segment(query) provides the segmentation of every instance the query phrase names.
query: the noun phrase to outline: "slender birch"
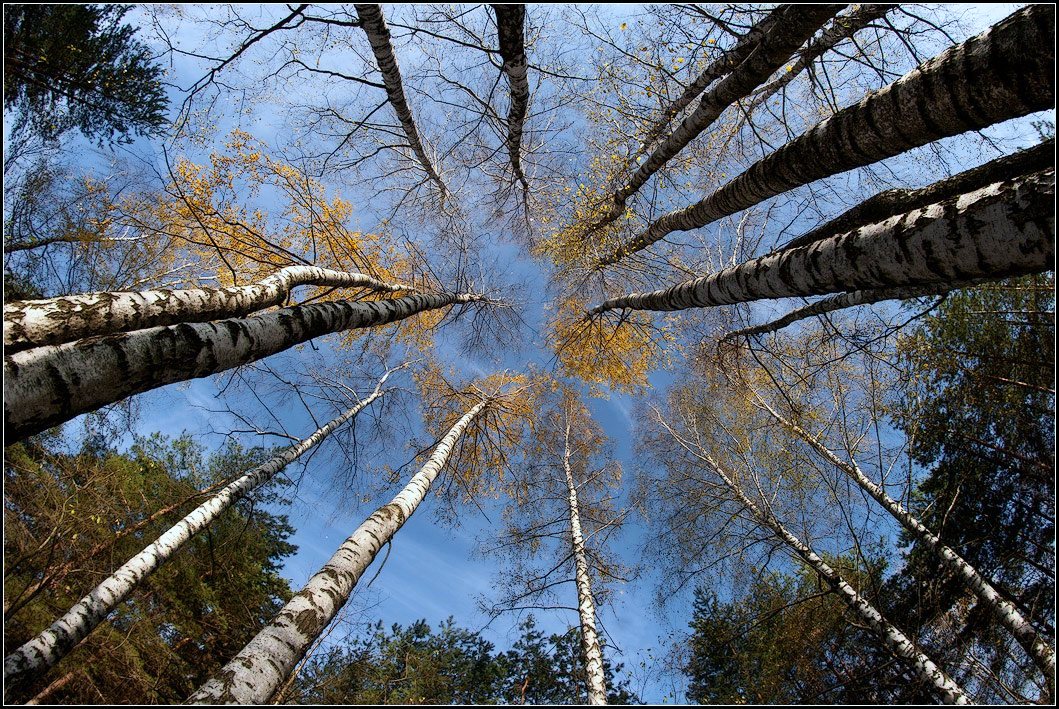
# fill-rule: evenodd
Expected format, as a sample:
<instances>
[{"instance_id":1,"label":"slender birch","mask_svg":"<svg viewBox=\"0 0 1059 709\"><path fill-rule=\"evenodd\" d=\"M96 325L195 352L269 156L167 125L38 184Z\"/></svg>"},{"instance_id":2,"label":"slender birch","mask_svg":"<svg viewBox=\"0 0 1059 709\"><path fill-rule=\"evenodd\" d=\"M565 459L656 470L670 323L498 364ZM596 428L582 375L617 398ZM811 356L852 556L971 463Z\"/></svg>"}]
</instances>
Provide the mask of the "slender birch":
<instances>
[{"instance_id":1,"label":"slender birch","mask_svg":"<svg viewBox=\"0 0 1059 709\"><path fill-rule=\"evenodd\" d=\"M775 29L778 24L785 18L790 5L781 5L774 9L764 18L756 24L729 49L711 63L690 82L681 95L661 109L662 114L645 133L641 146L629 159L631 163L642 155L665 134L671 120L687 108L712 83L727 74L740 64L760 45L763 38Z\"/></svg>"},{"instance_id":2,"label":"slender birch","mask_svg":"<svg viewBox=\"0 0 1059 709\"><path fill-rule=\"evenodd\" d=\"M748 56L702 98L698 106L661 144L657 146L624 186L617 190L612 197L613 202L604 216L592 229L596 229L617 219L623 212L627 199L634 194L675 155L717 120L728 107L748 95L774 72L829 19L842 9L844 5L789 5L782 9L783 19L777 22Z\"/></svg>"},{"instance_id":3,"label":"slender birch","mask_svg":"<svg viewBox=\"0 0 1059 709\"><path fill-rule=\"evenodd\" d=\"M848 232L754 259L716 273L653 292L613 298L589 310L589 317L613 309L670 311L754 301L767 298L820 295L853 290L953 284L972 279L996 280L1054 269L1054 169L1050 168L954 197Z\"/></svg>"},{"instance_id":4,"label":"slender birch","mask_svg":"<svg viewBox=\"0 0 1059 709\"><path fill-rule=\"evenodd\" d=\"M194 510L142 551L124 564L45 630L6 657L4 661L4 684L10 684L30 675L38 675L50 669L81 641L121 603L139 584L183 547L193 536L206 527L238 500L270 480L289 464L322 441L337 428L355 416L384 393L382 387L393 370L385 373L369 396L306 438L241 476Z\"/></svg>"},{"instance_id":5,"label":"slender birch","mask_svg":"<svg viewBox=\"0 0 1059 709\"><path fill-rule=\"evenodd\" d=\"M785 528L775 515L765 496L760 494L761 506L749 499L736 482L734 476L722 467L704 450L687 441L664 420L660 412L656 412L656 419L673 440L717 475L757 523L770 530L815 572L842 600L885 644L895 655L909 661L917 676L933 688L937 696L946 704L971 704L965 692L947 674L922 652L896 627L883 616L829 565L808 546Z\"/></svg>"},{"instance_id":6,"label":"slender birch","mask_svg":"<svg viewBox=\"0 0 1059 709\"><path fill-rule=\"evenodd\" d=\"M383 15L381 5L363 4L355 4L355 8L362 28L368 40L382 76L388 99L402 127L410 149L430 180L437 184L443 203L449 191L427 153L406 99L401 75L391 41L391 36Z\"/></svg>"},{"instance_id":7,"label":"slender birch","mask_svg":"<svg viewBox=\"0 0 1059 709\"><path fill-rule=\"evenodd\" d=\"M588 693L588 703L592 705L607 705L605 678L602 660L602 655L595 625L595 608L580 518L577 491L570 463L571 450L569 413L567 413L567 422L565 430L565 442L563 462L568 492L569 517L571 533L571 544L575 565L575 580L578 596L578 608L581 630L581 641L586 670L586 681Z\"/></svg>"},{"instance_id":8,"label":"slender birch","mask_svg":"<svg viewBox=\"0 0 1059 709\"><path fill-rule=\"evenodd\" d=\"M243 318L235 318L208 323L165 326L55 346L39 347L5 357L4 380L5 431L11 443L112 402L170 383L206 376L263 358L319 336L352 329L373 327L399 321L421 312L484 300L479 294L414 294L389 300L359 302L341 301L308 304Z\"/></svg>"},{"instance_id":9,"label":"slender birch","mask_svg":"<svg viewBox=\"0 0 1059 709\"><path fill-rule=\"evenodd\" d=\"M331 558L258 635L221 670L188 698L187 703L267 703L294 669L317 636L324 630L345 603L353 589L382 546L391 539L422 502L431 485L445 465L456 444L469 426L489 405L492 399L484 398L459 419L440 442L428 461L392 501L377 510L342 544Z\"/></svg>"},{"instance_id":10,"label":"slender birch","mask_svg":"<svg viewBox=\"0 0 1059 709\"><path fill-rule=\"evenodd\" d=\"M508 152L513 174L527 191L529 186L521 165L521 142L529 103L530 91L527 75L528 61L525 51L525 5L519 4L492 5L495 14L500 54L503 60L502 70L508 79L510 94L510 101L508 115L508 134L505 142Z\"/></svg>"},{"instance_id":11,"label":"slender birch","mask_svg":"<svg viewBox=\"0 0 1059 709\"><path fill-rule=\"evenodd\" d=\"M1049 6L1034 5L1019 10L981 34L943 52L881 90L869 94L857 104L839 112L757 163L702 201L659 218L644 231L599 260L599 266L607 266L648 247L670 233L702 227L802 185L891 157L927 143L1054 106L1055 14Z\"/></svg>"},{"instance_id":12,"label":"slender birch","mask_svg":"<svg viewBox=\"0 0 1059 709\"><path fill-rule=\"evenodd\" d=\"M1004 626L1027 652L1041 671L1047 685L1048 697L1054 697L1055 653L1014 605L1003 598L993 585L955 551L946 545L918 519L885 492L884 488L867 477L853 459L843 460L807 431L779 414L754 390L755 399L777 422L806 442L822 456L856 483L883 507L917 539L933 551L945 568L961 579L1000 624Z\"/></svg>"},{"instance_id":13,"label":"slender birch","mask_svg":"<svg viewBox=\"0 0 1059 709\"><path fill-rule=\"evenodd\" d=\"M409 286L386 283L366 274L337 271L310 266L290 266L254 284L222 288L160 289L137 292L100 292L37 300L15 301L4 305L4 348L9 353L37 346L62 344L84 338L185 322L200 322L242 316L284 303L294 287L307 285L360 288L381 292L410 291Z\"/></svg>"}]
</instances>

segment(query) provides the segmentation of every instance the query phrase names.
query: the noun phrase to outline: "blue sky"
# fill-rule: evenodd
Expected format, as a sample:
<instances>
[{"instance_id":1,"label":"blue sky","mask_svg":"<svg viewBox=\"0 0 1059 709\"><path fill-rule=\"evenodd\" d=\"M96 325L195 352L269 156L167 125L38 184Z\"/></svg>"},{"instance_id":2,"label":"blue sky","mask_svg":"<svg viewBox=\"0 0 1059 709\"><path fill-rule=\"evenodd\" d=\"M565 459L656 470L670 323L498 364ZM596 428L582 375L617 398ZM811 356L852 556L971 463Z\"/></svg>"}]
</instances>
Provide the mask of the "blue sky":
<instances>
[{"instance_id":1,"label":"blue sky","mask_svg":"<svg viewBox=\"0 0 1059 709\"><path fill-rule=\"evenodd\" d=\"M499 503L484 504L486 517L472 506L465 507L459 528L440 523L434 514L435 500L429 498L398 534L380 571L381 557L364 576L365 584L379 572L369 588L358 588L343 614L344 627L356 628L377 622L407 624L422 617L435 626L450 615L461 625L473 629L485 628L488 620L477 608L478 597L491 598L498 571L494 560L476 555L476 539L488 536L499 518ZM300 549L284 566L294 588L298 588L375 507L397 491L380 492L370 482L384 464L397 465L410 459L412 451L398 440L364 448L360 460L364 492L377 492L364 500L338 499L328 484L341 459L322 450L302 478L293 506L287 511L297 532L292 540ZM690 616L689 598L677 598L664 610L653 603L658 577L646 571L640 578L619 591L614 604L600 610L600 620L611 643L622 653L609 659L626 664L634 688L647 702L683 702L679 677L673 676L665 656L667 642L684 631ZM520 302L527 324L520 342L508 348L468 354L447 331L439 334L437 359L466 373L491 372L506 368L518 371L529 363L546 369L553 363L541 337L542 309L548 299L545 268L499 234L488 234L483 241L482 261L495 282L528 285L526 291L512 287L505 295ZM185 431L195 434L209 447L219 446L221 438L208 432L225 428L225 417L205 412L218 406L218 383L224 376L164 388L139 397L144 414L138 430L175 436ZM637 434L636 397L615 393L589 401L593 415L616 445L616 452L630 482L637 467L633 446ZM283 140L283 123L278 113L262 112L238 118L238 124L269 144ZM1011 12L1017 5L965 5L972 34ZM627 565L640 562L640 547L651 531L638 522L627 532L617 553ZM501 650L511 644L520 618L513 616L495 620L483 631ZM314 427L305 412L291 406L273 411L293 435L308 435ZM571 612L539 612L535 614L541 627L558 633L577 621ZM173 64L173 80L184 86L197 78L194 64L180 59ZM366 230L379 221L376 212L363 203L353 219ZM672 373L658 372L651 377L656 396L672 381ZM237 121L230 116L217 123L216 135L220 140ZM423 439L422 429L413 423L404 430L404 440ZM760 318L784 305L758 305L751 311ZM227 406L254 408L246 396L227 399ZM141 143L134 147L157 162L159 156L153 147ZM615 26L636 9L613 10ZM393 383L411 387L407 373L396 374ZM323 421L337 412L317 410L316 416ZM266 441L246 438L248 446ZM305 362L317 362L306 352Z\"/></svg>"}]
</instances>

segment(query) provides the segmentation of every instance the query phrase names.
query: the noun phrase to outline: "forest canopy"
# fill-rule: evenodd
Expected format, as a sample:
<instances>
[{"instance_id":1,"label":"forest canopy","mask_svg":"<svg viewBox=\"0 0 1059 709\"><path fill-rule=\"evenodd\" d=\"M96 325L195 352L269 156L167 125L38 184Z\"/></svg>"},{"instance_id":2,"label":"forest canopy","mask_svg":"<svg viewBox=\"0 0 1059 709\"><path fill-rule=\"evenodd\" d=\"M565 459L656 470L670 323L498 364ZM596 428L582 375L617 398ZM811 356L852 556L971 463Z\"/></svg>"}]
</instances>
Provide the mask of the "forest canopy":
<instances>
[{"instance_id":1,"label":"forest canopy","mask_svg":"<svg viewBox=\"0 0 1059 709\"><path fill-rule=\"evenodd\" d=\"M5 702L28 703L552 704L715 703L1047 703L1055 701L1055 7L1031 4L1011 12L951 5L12 5L4 5L4 578Z\"/></svg>"}]
</instances>

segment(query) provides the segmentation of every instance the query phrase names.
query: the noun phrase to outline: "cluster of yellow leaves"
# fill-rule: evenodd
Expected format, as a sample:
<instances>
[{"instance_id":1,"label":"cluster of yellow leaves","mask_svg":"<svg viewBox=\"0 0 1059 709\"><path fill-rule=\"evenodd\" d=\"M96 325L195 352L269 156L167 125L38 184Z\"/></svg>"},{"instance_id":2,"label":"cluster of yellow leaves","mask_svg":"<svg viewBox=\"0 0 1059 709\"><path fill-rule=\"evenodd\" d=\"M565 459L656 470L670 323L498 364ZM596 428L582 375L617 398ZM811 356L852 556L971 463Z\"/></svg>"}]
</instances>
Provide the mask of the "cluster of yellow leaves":
<instances>
[{"instance_id":1,"label":"cluster of yellow leaves","mask_svg":"<svg viewBox=\"0 0 1059 709\"><path fill-rule=\"evenodd\" d=\"M648 385L647 374L660 365L666 356L666 346L674 339L666 330L654 328L650 314L636 312L626 315L619 322L607 317L585 320L585 303L574 295L561 300L550 324L551 342L564 374L581 379L590 385L595 395L602 395L601 386L630 393L643 391Z\"/></svg>"}]
</instances>

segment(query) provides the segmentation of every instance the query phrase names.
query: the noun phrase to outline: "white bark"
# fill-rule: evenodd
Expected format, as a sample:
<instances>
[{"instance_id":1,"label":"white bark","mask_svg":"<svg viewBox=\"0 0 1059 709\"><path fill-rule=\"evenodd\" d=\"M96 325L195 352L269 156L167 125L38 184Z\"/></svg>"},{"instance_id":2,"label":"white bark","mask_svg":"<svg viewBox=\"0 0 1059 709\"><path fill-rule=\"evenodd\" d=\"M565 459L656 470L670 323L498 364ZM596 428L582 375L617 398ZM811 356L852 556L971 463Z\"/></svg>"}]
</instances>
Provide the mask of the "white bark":
<instances>
[{"instance_id":1,"label":"white bark","mask_svg":"<svg viewBox=\"0 0 1059 709\"><path fill-rule=\"evenodd\" d=\"M1055 653L1013 604L1004 599L987 579L953 550L945 544L897 501L890 497L881 486L869 479L851 458L849 462L843 460L797 424L784 418L755 392L756 399L776 421L808 443L826 459L855 482L902 524L912 535L935 553L949 571L962 580L999 623L1008 630L1040 669L1047 685L1049 697L1054 696Z\"/></svg>"},{"instance_id":2,"label":"white bark","mask_svg":"<svg viewBox=\"0 0 1059 709\"><path fill-rule=\"evenodd\" d=\"M613 193L613 202L607 213L594 228L612 222L623 212L627 199L635 193L674 156L717 120L728 107L748 95L789 59L792 54L819 29L822 24L842 9L843 5L790 5L782 10L784 18L777 22L738 66L703 97L696 109L682 121L678 127L657 146L624 186Z\"/></svg>"},{"instance_id":3,"label":"white bark","mask_svg":"<svg viewBox=\"0 0 1059 709\"><path fill-rule=\"evenodd\" d=\"M309 647L342 607L360 578L381 548L416 510L447 461L455 445L469 425L491 402L485 398L464 415L447 433L424 466L391 502L375 511L340 547L330 559L259 634L214 677L188 698L186 703L264 704L268 702L307 651Z\"/></svg>"},{"instance_id":4,"label":"white bark","mask_svg":"<svg viewBox=\"0 0 1059 709\"><path fill-rule=\"evenodd\" d=\"M938 697L946 704L967 704L971 703L962 689L948 675L923 653L897 628L888 621L831 567L805 544L786 529L768 507L768 502L763 500L764 508L758 506L745 495L729 474L704 453L703 458L758 521L773 532L817 573L864 623L870 627L886 644L894 654L909 661L917 676L933 688Z\"/></svg>"},{"instance_id":5,"label":"white bark","mask_svg":"<svg viewBox=\"0 0 1059 709\"><path fill-rule=\"evenodd\" d=\"M800 186L891 157L927 143L1054 106L1055 14L1049 6L1036 5L1021 9L983 33L940 54L894 82L822 122L767 157L700 202L661 217L641 233L598 261L604 267L647 247L675 231L686 231L704 226Z\"/></svg>"},{"instance_id":6,"label":"white bark","mask_svg":"<svg viewBox=\"0 0 1059 709\"><path fill-rule=\"evenodd\" d=\"M577 492L570 463L570 426L568 420L565 433L564 468L568 491L568 504L571 529L571 543L575 566L575 580L578 596L578 609L581 629L582 649L585 661L588 696L588 703L592 705L607 705L606 689L601 650L595 626L595 609L580 519Z\"/></svg>"},{"instance_id":7,"label":"white bark","mask_svg":"<svg viewBox=\"0 0 1059 709\"><path fill-rule=\"evenodd\" d=\"M5 683L15 682L31 674L37 675L45 672L57 663L101 622L146 578L176 553L196 534L207 526L239 499L270 480L285 467L323 440L338 427L352 418L383 394L382 388L392 369L380 379L371 395L306 438L241 476L194 510L142 551L128 561L40 634L6 657L4 663Z\"/></svg>"},{"instance_id":8,"label":"white bark","mask_svg":"<svg viewBox=\"0 0 1059 709\"><path fill-rule=\"evenodd\" d=\"M974 279L996 280L1054 269L1054 168L992 185L798 248L786 249L665 289L610 299L588 311L590 316L614 309L669 311L754 301L767 298L821 295L854 290L953 284Z\"/></svg>"},{"instance_id":9,"label":"white bark","mask_svg":"<svg viewBox=\"0 0 1059 709\"><path fill-rule=\"evenodd\" d=\"M387 300L354 302L344 301L317 303L283 309L246 318L236 318L207 323L165 326L55 346L38 347L5 357L4 397L5 433L11 443L87 412L137 393L175 382L210 375L269 356L316 337L345 330L372 327L398 321L423 311L482 300L481 296L465 294L418 294Z\"/></svg>"},{"instance_id":10,"label":"white bark","mask_svg":"<svg viewBox=\"0 0 1059 709\"><path fill-rule=\"evenodd\" d=\"M362 28L366 35L381 73L389 101L403 129L411 151L429 178L438 186L443 204L448 192L447 188L427 154L406 99L399 67L391 43L391 36L379 5L357 4L355 6Z\"/></svg>"},{"instance_id":11,"label":"white bark","mask_svg":"<svg viewBox=\"0 0 1059 709\"><path fill-rule=\"evenodd\" d=\"M16 301L4 305L4 346L7 353L44 345L54 345L85 338L185 322L201 322L244 315L283 303L294 287L307 285L364 288L384 292L409 291L408 286L386 283L365 274L342 272L310 266L294 266L284 268L255 284L222 288L160 289L137 292L102 292L36 300Z\"/></svg>"},{"instance_id":12,"label":"white bark","mask_svg":"<svg viewBox=\"0 0 1059 709\"><path fill-rule=\"evenodd\" d=\"M508 133L506 144L513 173L517 181L521 183L524 189L528 189L528 184L521 163L521 144L525 120L529 104L530 90L527 74L528 64L524 43L525 5L518 4L492 5L496 18L499 48L503 61L502 69L508 80L510 93L510 101L508 115Z\"/></svg>"}]
</instances>

